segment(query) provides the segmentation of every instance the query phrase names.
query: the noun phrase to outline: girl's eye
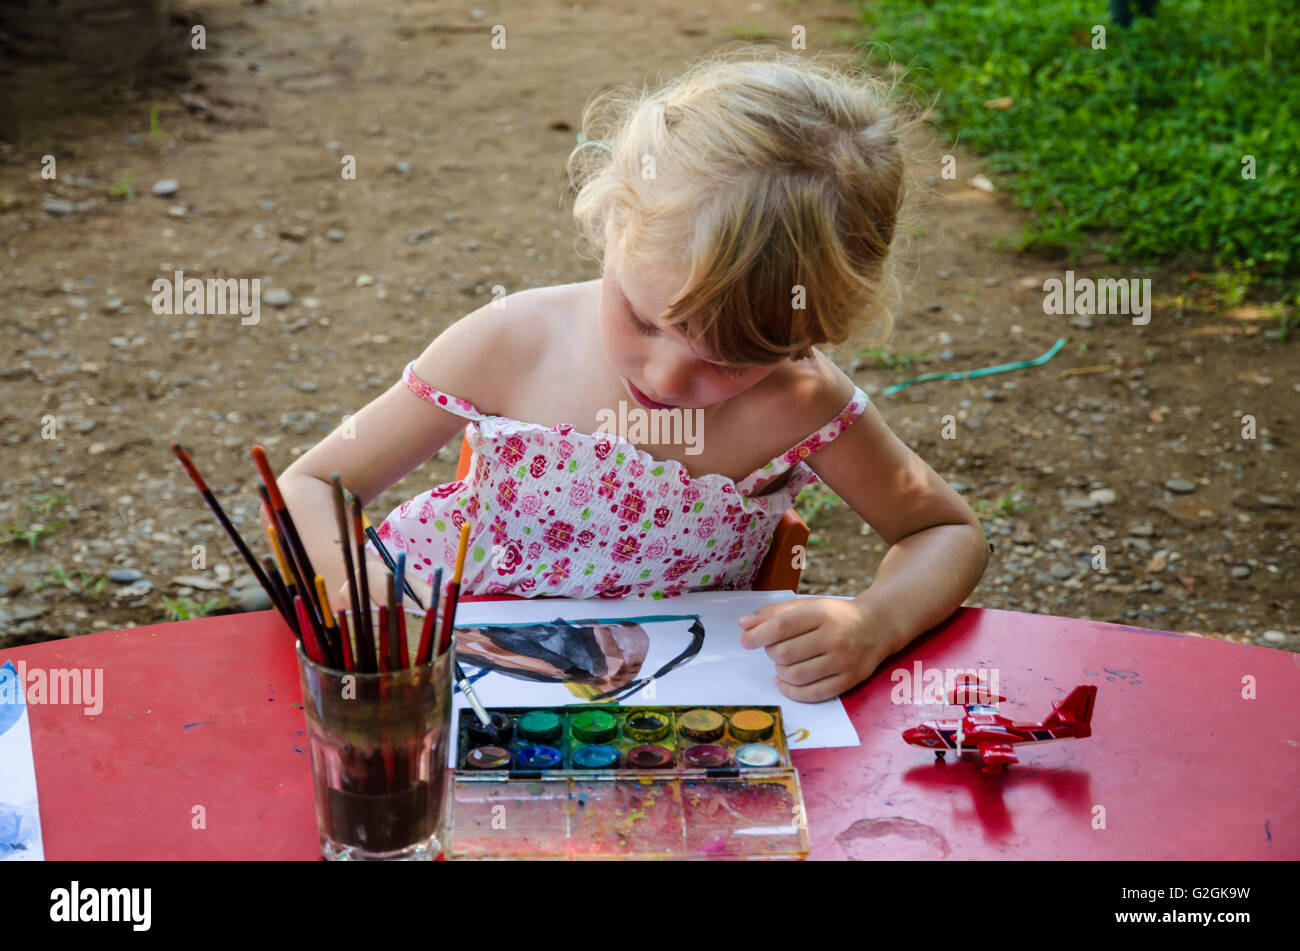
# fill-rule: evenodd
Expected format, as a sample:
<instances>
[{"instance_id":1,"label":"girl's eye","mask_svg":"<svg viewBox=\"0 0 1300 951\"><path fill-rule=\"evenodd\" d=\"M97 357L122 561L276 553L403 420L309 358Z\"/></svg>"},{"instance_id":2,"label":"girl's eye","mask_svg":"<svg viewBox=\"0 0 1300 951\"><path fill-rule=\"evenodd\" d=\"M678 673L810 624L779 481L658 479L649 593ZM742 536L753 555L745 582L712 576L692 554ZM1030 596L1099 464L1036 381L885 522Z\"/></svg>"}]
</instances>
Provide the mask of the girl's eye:
<instances>
[{"instance_id":1,"label":"girl's eye","mask_svg":"<svg viewBox=\"0 0 1300 951\"><path fill-rule=\"evenodd\" d=\"M638 333L644 336L654 336L658 333L658 329L652 325L648 324L632 315L632 320Z\"/></svg>"}]
</instances>

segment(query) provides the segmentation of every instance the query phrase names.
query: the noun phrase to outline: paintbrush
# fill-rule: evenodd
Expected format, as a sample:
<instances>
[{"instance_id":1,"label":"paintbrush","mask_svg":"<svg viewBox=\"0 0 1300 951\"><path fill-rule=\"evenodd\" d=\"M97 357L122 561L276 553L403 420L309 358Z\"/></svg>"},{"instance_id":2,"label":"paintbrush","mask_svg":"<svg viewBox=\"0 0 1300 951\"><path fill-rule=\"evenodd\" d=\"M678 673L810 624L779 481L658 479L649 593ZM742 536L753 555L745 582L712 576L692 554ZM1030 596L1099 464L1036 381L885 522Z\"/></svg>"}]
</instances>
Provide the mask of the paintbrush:
<instances>
[{"instance_id":1,"label":"paintbrush","mask_svg":"<svg viewBox=\"0 0 1300 951\"><path fill-rule=\"evenodd\" d=\"M287 619L295 635L301 636L298 627L296 612L292 608L292 598L283 580L274 558L270 556L264 556L261 560L262 566L276 591L280 604L288 606L287 610L288 614Z\"/></svg>"},{"instance_id":2,"label":"paintbrush","mask_svg":"<svg viewBox=\"0 0 1300 951\"><path fill-rule=\"evenodd\" d=\"M250 452L265 485L272 513L280 527L281 537L291 561L298 569L297 581L300 587L300 593L308 607L308 616L316 620L315 631L321 638L333 663L341 666L341 652L325 634L322 608L317 604L313 580L317 573L314 568L278 486L276 478L263 447L254 444Z\"/></svg>"},{"instance_id":3,"label":"paintbrush","mask_svg":"<svg viewBox=\"0 0 1300 951\"><path fill-rule=\"evenodd\" d=\"M199 472L188 454L178 443L173 441L171 444L173 451L227 535L233 543L272 603L292 630L294 625L292 619L289 605L280 603L269 579L238 533Z\"/></svg>"},{"instance_id":4,"label":"paintbrush","mask_svg":"<svg viewBox=\"0 0 1300 951\"><path fill-rule=\"evenodd\" d=\"M389 571L395 571L396 567L395 563L379 536L377 530L362 510L361 516L363 529L367 538L372 542ZM423 610L424 606L414 590L407 581L403 581L404 592ZM342 490L350 505L356 496L344 487Z\"/></svg>"},{"instance_id":5,"label":"paintbrush","mask_svg":"<svg viewBox=\"0 0 1300 951\"><path fill-rule=\"evenodd\" d=\"M431 603L425 615L416 654L415 664L423 665L430 662L433 643L433 630L436 620L440 599L443 570L442 566L438 566L435 570L432 581ZM463 675L458 666L457 673L458 679Z\"/></svg>"},{"instance_id":6,"label":"paintbrush","mask_svg":"<svg viewBox=\"0 0 1300 951\"><path fill-rule=\"evenodd\" d=\"M271 504L269 490L265 483L259 483L259 493L273 523L268 528L268 537L276 554L282 561L282 570L286 565L289 570L286 580L290 595L302 598L306 609L306 616L316 637L323 643L327 644L322 623L313 607L315 600L314 589L303 574L299 563L293 556L292 546L288 544L278 512Z\"/></svg>"},{"instance_id":7,"label":"paintbrush","mask_svg":"<svg viewBox=\"0 0 1300 951\"><path fill-rule=\"evenodd\" d=\"M308 618L309 612L301 596L295 596L294 601L300 627L303 631L303 641L304 649L310 659L319 664L326 667L328 663L322 647Z\"/></svg>"},{"instance_id":8,"label":"paintbrush","mask_svg":"<svg viewBox=\"0 0 1300 951\"><path fill-rule=\"evenodd\" d=\"M341 630L337 625L328 598L323 577L317 574L314 579L314 585L324 618L323 624L326 635L326 640L339 645L339 659L344 670L351 670L351 652L346 640L341 634Z\"/></svg>"},{"instance_id":9,"label":"paintbrush","mask_svg":"<svg viewBox=\"0 0 1300 951\"><path fill-rule=\"evenodd\" d=\"M397 637L401 669L409 667L410 657L408 652L407 629L403 599L403 586L405 581L406 559L406 552L398 552L395 579Z\"/></svg>"},{"instance_id":10,"label":"paintbrush","mask_svg":"<svg viewBox=\"0 0 1300 951\"><path fill-rule=\"evenodd\" d=\"M349 601L358 637L356 660L359 668L363 669L364 655L359 640L364 630L364 625L358 625L358 620L362 607L358 593L357 581L352 552L352 547L349 541L348 523L340 478L335 472L331 478L331 486L336 518L338 523L339 537L343 553L346 573Z\"/></svg>"},{"instance_id":11,"label":"paintbrush","mask_svg":"<svg viewBox=\"0 0 1300 951\"><path fill-rule=\"evenodd\" d=\"M375 648L375 633L372 622L372 610L365 554L365 537L362 525L362 516L359 499L353 495L351 500L353 537L361 613L353 619L362 627L356 632L359 644L364 641L364 654L368 672L376 672L380 670L379 660Z\"/></svg>"},{"instance_id":12,"label":"paintbrush","mask_svg":"<svg viewBox=\"0 0 1300 951\"><path fill-rule=\"evenodd\" d=\"M388 659L390 670L394 671L403 669L403 664L399 653L398 616L400 612L396 591L395 577L392 572L387 572L387 631Z\"/></svg>"},{"instance_id":13,"label":"paintbrush","mask_svg":"<svg viewBox=\"0 0 1300 951\"><path fill-rule=\"evenodd\" d=\"M461 526L460 538L453 577L448 589L446 606L444 610L444 620L436 656L440 656L450 648L455 612L459 598L459 594L470 531L469 522L464 522Z\"/></svg>"},{"instance_id":14,"label":"paintbrush","mask_svg":"<svg viewBox=\"0 0 1300 951\"><path fill-rule=\"evenodd\" d=\"M379 643L378 655L380 672L390 672L389 658L388 615L387 605L380 605L378 609Z\"/></svg>"},{"instance_id":15,"label":"paintbrush","mask_svg":"<svg viewBox=\"0 0 1300 951\"><path fill-rule=\"evenodd\" d=\"M354 658L346 612L341 612L337 617L343 649L345 670L349 672L356 670L356 663Z\"/></svg>"}]
</instances>

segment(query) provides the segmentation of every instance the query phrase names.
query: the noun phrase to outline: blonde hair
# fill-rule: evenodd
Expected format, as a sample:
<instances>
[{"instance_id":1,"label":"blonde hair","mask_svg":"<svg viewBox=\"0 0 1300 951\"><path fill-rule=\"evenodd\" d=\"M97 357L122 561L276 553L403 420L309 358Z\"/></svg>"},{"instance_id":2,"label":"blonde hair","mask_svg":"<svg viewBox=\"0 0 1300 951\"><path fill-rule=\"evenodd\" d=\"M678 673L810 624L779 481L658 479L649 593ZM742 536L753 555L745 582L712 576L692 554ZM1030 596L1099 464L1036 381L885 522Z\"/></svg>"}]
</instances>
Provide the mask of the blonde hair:
<instances>
[{"instance_id":1,"label":"blonde hair","mask_svg":"<svg viewBox=\"0 0 1300 951\"><path fill-rule=\"evenodd\" d=\"M656 89L638 92L621 86L598 94L584 109L580 142L567 159L571 186L576 190L573 211L585 239L604 255L607 225L631 263L687 272L687 282L660 317L666 325L677 325L719 362L765 365L787 357L806 358L816 343L838 346L872 331L882 341L893 328L891 308L897 295L893 248L908 188L909 168L901 138L912 120L893 95L897 87L859 69L787 53L746 49L711 53Z\"/></svg>"}]
</instances>

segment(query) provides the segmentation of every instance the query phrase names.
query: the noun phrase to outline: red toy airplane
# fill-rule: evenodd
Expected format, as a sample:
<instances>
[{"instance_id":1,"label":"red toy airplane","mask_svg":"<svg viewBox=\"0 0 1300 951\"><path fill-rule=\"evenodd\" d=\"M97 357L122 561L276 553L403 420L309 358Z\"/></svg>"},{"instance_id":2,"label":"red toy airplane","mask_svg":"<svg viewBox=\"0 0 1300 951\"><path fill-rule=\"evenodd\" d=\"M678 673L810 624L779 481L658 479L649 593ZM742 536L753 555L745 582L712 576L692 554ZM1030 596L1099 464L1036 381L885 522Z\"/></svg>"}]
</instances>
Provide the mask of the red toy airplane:
<instances>
[{"instance_id":1,"label":"red toy airplane","mask_svg":"<svg viewBox=\"0 0 1300 951\"><path fill-rule=\"evenodd\" d=\"M987 703L966 702L971 695L996 703L1005 701L1003 697L989 698L986 686L968 674L958 678L947 699L948 704L961 704L966 714L959 720L930 721L902 732L906 743L934 750L937 759L943 759L948 750L955 750L959 756L964 751L979 749L984 772L995 773L1018 761L1012 747L1015 743L1028 743L1067 738L1084 738L1091 735L1090 723L1097 691L1096 685L1079 685L1063 700L1053 702L1053 711L1040 723L1017 723L996 713L996 707Z\"/></svg>"}]
</instances>

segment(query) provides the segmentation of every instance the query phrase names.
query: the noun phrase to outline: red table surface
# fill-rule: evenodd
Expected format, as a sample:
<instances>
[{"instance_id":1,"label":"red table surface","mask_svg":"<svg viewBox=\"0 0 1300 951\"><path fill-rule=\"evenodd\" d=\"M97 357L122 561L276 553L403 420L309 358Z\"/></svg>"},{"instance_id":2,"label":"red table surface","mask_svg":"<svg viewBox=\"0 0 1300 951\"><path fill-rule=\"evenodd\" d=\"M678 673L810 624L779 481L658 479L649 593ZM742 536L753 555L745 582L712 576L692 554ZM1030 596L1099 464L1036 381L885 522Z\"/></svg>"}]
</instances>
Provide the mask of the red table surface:
<instances>
[{"instance_id":1,"label":"red table surface","mask_svg":"<svg viewBox=\"0 0 1300 951\"><path fill-rule=\"evenodd\" d=\"M1133 859L1300 858L1300 657L1287 652L1099 622L963 607L843 699L862 746L797 751L814 859L940 858ZM28 668L103 668L104 705L96 717L73 705L29 704L45 852L48 859L319 859L319 853L300 689L292 641L276 615L266 612L107 632L0 651L0 661L25 661ZM900 731L920 721L959 714L961 709L894 705L890 672L917 662L936 668L998 668L1004 702L998 711L1017 720L1040 720L1076 683L1099 685L1091 738L1016 747L1022 762L1001 775L984 775L974 754L939 764L928 751L902 743ZM1243 699L1243 678L1251 678L1256 698ZM205 828L196 828L196 806L203 806Z\"/></svg>"}]
</instances>

